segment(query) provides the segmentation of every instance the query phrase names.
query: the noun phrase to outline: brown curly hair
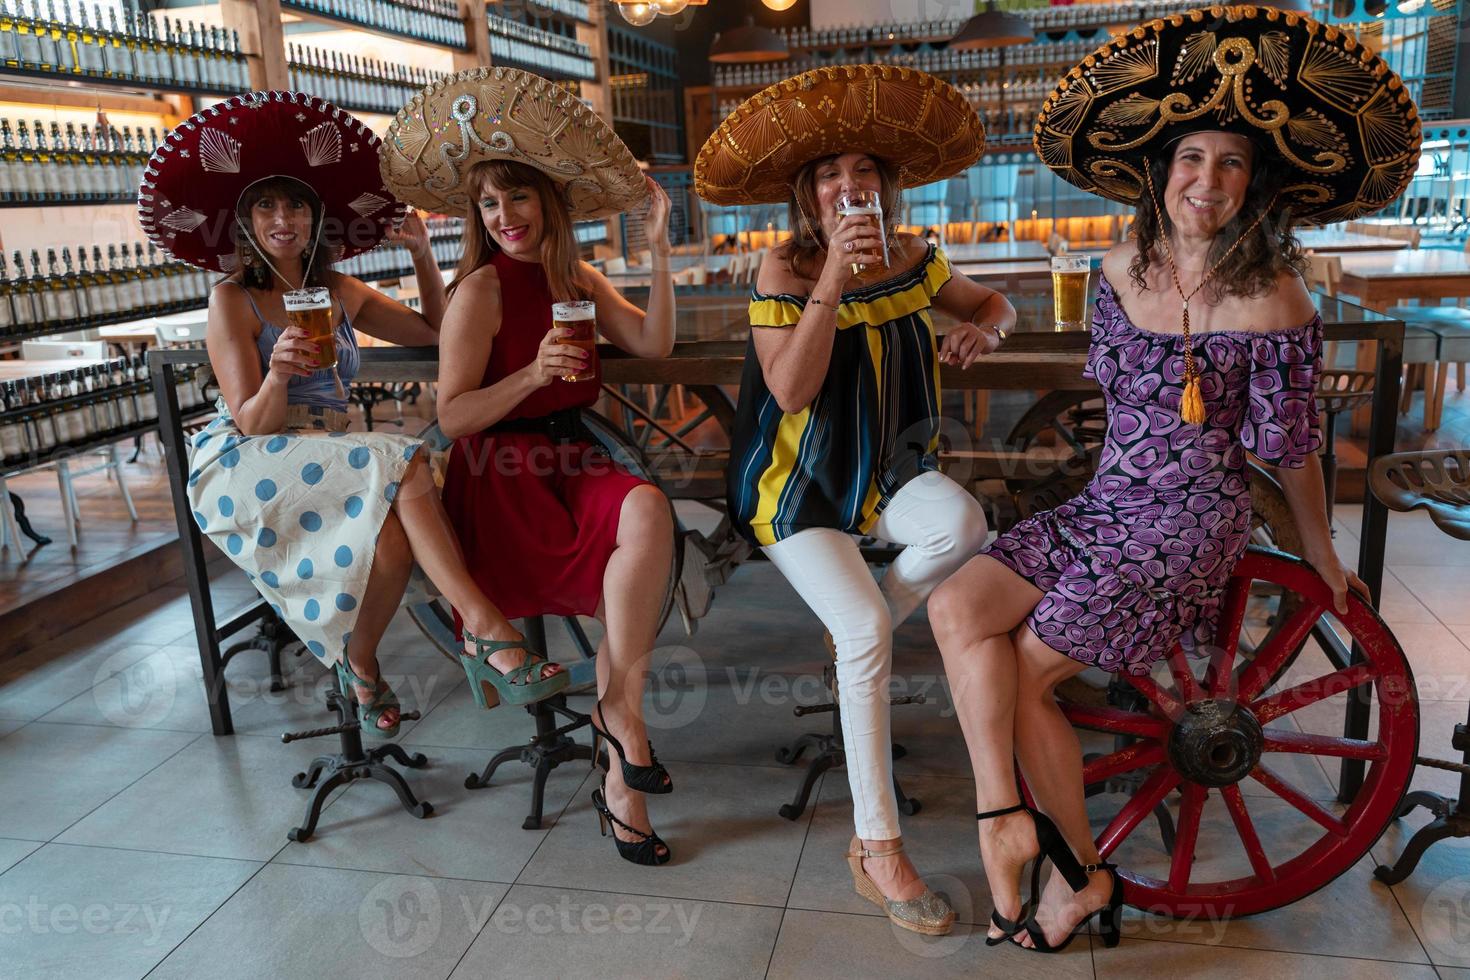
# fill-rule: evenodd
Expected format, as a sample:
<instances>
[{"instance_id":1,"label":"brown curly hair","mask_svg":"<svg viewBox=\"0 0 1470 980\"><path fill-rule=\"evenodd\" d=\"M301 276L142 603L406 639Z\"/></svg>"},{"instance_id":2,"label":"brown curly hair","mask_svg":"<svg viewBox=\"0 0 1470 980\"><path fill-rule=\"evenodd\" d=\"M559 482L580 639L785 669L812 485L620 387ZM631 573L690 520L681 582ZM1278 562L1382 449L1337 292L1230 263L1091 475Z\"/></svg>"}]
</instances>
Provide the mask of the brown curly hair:
<instances>
[{"instance_id":1,"label":"brown curly hair","mask_svg":"<svg viewBox=\"0 0 1470 980\"><path fill-rule=\"evenodd\" d=\"M1255 297L1271 290L1282 273L1290 270L1303 277L1308 263L1301 243L1294 235L1294 219L1289 207L1273 207L1282 186L1283 167L1272 166L1276 156L1252 139L1252 173L1241 208L1217 233L1206 262L1206 268L1212 268L1263 211L1268 211L1257 226L1224 261L1202 290L1207 302L1215 304L1227 296ZM1164 234L1173 231L1167 211L1160 215L1146 186L1136 209L1132 232L1138 249L1129 266L1129 275L1137 290L1146 291L1145 275L1150 266L1169 262L1160 244L1162 218ZM1154 188L1166 187L1173 151L1149 163Z\"/></svg>"}]
</instances>

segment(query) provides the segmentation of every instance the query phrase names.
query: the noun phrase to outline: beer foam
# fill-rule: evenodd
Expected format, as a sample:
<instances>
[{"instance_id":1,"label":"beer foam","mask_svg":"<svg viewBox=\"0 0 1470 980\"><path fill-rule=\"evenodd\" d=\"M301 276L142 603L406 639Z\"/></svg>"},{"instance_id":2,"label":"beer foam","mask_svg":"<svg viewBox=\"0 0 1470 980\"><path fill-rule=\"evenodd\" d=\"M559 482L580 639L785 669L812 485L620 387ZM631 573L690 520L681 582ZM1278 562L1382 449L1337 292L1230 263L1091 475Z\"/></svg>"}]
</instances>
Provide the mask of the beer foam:
<instances>
[{"instance_id":1,"label":"beer foam","mask_svg":"<svg viewBox=\"0 0 1470 980\"><path fill-rule=\"evenodd\" d=\"M552 305L552 315L554 320L572 322L590 320L595 320L595 305L589 302L581 303L558 303Z\"/></svg>"}]
</instances>

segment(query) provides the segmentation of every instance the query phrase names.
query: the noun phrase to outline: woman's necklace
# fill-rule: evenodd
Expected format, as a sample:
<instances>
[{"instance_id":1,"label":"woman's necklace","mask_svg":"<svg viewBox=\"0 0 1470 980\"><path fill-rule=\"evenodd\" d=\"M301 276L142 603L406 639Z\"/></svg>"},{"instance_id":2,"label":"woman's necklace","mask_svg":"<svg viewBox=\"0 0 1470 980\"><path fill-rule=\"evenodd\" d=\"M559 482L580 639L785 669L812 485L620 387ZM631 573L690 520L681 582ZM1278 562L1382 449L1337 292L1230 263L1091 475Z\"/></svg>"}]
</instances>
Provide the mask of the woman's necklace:
<instances>
[{"instance_id":1,"label":"woman's necklace","mask_svg":"<svg viewBox=\"0 0 1470 980\"><path fill-rule=\"evenodd\" d=\"M1164 213L1160 206L1151 176L1151 170L1146 164L1144 170L1151 197L1154 205L1162 243L1169 264L1172 280L1183 303L1182 328L1184 347L1184 386L1180 406L1180 417L1186 424L1199 425L1205 421L1206 414L1199 383L1199 374L1194 358L1190 334L1189 301L1215 274L1223 263L1255 229L1270 209L1265 208L1235 242L1208 271L1187 295L1182 289L1167 233L1164 228Z\"/></svg>"}]
</instances>

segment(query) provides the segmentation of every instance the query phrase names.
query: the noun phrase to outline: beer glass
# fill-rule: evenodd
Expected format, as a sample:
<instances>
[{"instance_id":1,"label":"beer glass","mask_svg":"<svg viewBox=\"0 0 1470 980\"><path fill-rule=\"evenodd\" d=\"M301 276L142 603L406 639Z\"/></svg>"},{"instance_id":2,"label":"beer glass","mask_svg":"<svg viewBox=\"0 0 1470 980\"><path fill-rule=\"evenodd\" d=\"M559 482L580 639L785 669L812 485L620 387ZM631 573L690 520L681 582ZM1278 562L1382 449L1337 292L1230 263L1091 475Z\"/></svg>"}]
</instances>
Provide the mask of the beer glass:
<instances>
[{"instance_id":1,"label":"beer glass","mask_svg":"<svg viewBox=\"0 0 1470 980\"><path fill-rule=\"evenodd\" d=\"M837 200L837 214L842 217L854 215L870 216L874 221L878 235L882 242L882 266L887 267L891 264L882 207L879 192L864 190L841 195ZM866 268L866 264L854 261L851 265L854 276L861 276Z\"/></svg>"},{"instance_id":2,"label":"beer glass","mask_svg":"<svg viewBox=\"0 0 1470 980\"><path fill-rule=\"evenodd\" d=\"M552 304L553 327L572 330L570 335L559 338L559 343L579 348L588 353L589 361L587 368L575 374L562 376L561 380L568 382L579 382L594 379L590 361L595 345L595 303L589 300Z\"/></svg>"},{"instance_id":3,"label":"beer glass","mask_svg":"<svg viewBox=\"0 0 1470 980\"><path fill-rule=\"evenodd\" d=\"M1051 257L1051 267L1053 283L1055 328L1057 332L1082 329L1086 327L1086 310L1090 276L1091 260L1087 254L1063 254Z\"/></svg>"},{"instance_id":4,"label":"beer glass","mask_svg":"<svg viewBox=\"0 0 1470 980\"><path fill-rule=\"evenodd\" d=\"M322 287L309 287L286 292L283 297L285 307L290 324L305 331L308 340L320 346L318 352L310 356L314 368L318 370L336 368L337 359L329 289Z\"/></svg>"}]
</instances>

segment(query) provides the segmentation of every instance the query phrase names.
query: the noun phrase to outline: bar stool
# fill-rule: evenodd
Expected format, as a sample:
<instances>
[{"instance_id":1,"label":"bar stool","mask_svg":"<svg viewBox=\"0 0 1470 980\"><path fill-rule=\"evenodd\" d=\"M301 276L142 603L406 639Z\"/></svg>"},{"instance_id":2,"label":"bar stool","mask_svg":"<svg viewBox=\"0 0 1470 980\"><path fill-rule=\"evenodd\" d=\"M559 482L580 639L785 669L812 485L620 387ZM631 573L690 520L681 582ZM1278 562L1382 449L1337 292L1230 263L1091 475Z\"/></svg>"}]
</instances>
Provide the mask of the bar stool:
<instances>
[{"instance_id":1,"label":"bar stool","mask_svg":"<svg viewBox=\"0 0 1470 980\"><path fill-rule=\"evenodd\" d=\"M1330 528L1335 498L1337 475L1337 461L1335 453L1336 419L1341 412L1355 410L1371 402L1374 392L1374 375L1371 371L1327 369L1320 374L1316 398L1319 411L1327 417L1323 426L1324 438L1321 461L1324 477L1327 516Z\"/></svg>"},{"instance_id":2,"label":"bar stool","mask_svg":"<svg viewBox=\"0 0 1470 980\"><path fill-rule=\"evenodd\" d=\"M1388 315L1404 321L1405 325L1427 330L1439 338L1437 357L1438 366L1432 381L1433 386L1432 395L1429 387L1432 382L1426 378L1426 431L1435 431L1440 425L1450 363L1458 364L1457 390L1464 392L1466 385L1466 362L1470 360L1470 309L1457 306L1395 306L1388 311Z\"/></svg>"},{"instance_id":3,"label":"bar stool","mask_svg":"<svg viewBox=\"0 0 1470 980\"><path fill-rule=\"evenodd\" d=\"M836 652L830 633L825 633L824 643L831 662L823 668L823 681L830 694L830 701L814 705L798 705L793 712L798 718L809 714L830 713L832 717L831 732L805 732L790 746L777 749L776 759L784 765L794 765L808 748L818 749L817 754L808 765L804 779L793 802L778 807L779 815L789 820L797 820L805 810L812 791L819 777L828 770L845 766L845 750L841 725L841 711L836 670ZM905 795L895 773L892 779L899 812L907 816L915 815L921 808L920 800ZM924 694L889 699L890 706L927 702ZM892 759L897 760L906 756L906 749L895 742L892 746Z\"/></svg>"},{"instance_id":4,"label":"bar stool","mask_svg":"<svg viewBox=\"0 0 1470 980\"><path fill-rule=\"evenodd\" d=\"M1399 453L1380 457L1370 466L1369 485L1373 493L1389 508L1403 513L1419 508L1427 511L1436 525L1451 538L1470 542L1470 448ZM1425 790L1407 793L1395 816L1399 819L1421 805L1434 814L1435 819L1415 833L1394 866L1378 865L1374 877L1387 884L1396 884L1411 874L1426 849L1442 839L1470 837L1470 716L1464 725L1455 725L1451 747L1462 752L1460 763L1421 757L1415 763L1460 774L1459 799L1451 799Z\"/></svg>"}]
</instances>

